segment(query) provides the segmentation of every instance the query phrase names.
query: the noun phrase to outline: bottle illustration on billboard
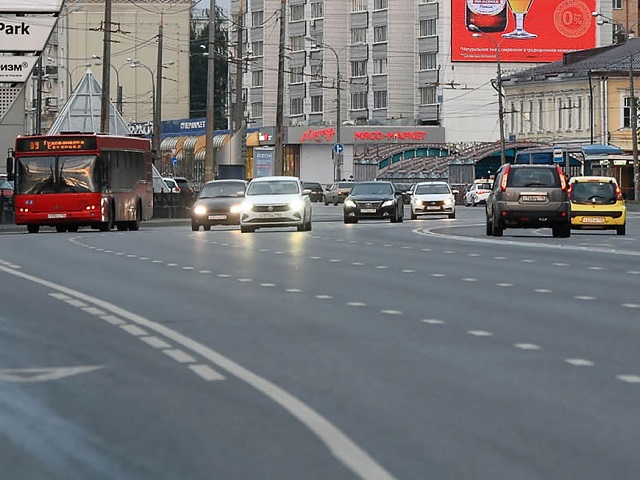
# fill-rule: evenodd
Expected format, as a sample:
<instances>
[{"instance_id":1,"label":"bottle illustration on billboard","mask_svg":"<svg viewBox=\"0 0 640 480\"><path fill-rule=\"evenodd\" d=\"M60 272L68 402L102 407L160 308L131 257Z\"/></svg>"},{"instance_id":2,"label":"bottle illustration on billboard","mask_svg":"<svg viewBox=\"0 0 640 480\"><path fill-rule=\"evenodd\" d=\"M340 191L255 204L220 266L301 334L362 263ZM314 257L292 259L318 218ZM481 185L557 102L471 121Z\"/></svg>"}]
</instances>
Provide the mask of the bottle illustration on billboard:
<instances>
[{"instance_id":1,"label":"bottle illustration on billboard","mask_svg":"<svg viewBox=\"0 0 640 480\"><path fill-rule=\"evenodd\" d=\"M524 19L530 8L533 0L508 0L509 6L515 17L516 25L515 29L511 32L502 35L503 37L517 39L527 39L536 38L537 34L527 32L524 28Z\"/></svg>"},{"instance_id":2,"label":"bottle illustration on billboard","mask_svg":"<svg viewBox=\"0 0 640 480\"><path fill-rule=\"evenodd\" d=\"M466 13L465 17L467 29L474 31L478 30L485 33L500 32L505 31L507 24L507 0L466 0ZM473 25L476 27L469 27Z\"/></svg>"}]
</instances>

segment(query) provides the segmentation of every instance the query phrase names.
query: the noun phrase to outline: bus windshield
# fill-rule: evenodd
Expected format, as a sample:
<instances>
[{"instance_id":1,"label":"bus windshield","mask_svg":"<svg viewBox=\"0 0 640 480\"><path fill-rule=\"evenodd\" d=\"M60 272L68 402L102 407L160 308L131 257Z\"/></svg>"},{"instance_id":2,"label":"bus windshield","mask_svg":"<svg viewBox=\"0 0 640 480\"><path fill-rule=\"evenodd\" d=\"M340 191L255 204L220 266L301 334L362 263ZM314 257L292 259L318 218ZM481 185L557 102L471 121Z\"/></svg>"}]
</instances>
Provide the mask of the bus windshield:
<instances>
[{"instance_id":1,"label":"bus windshield","mask_svg":"<svg viewBox=\"0 0 640 480\"><path fill-rule=\"evenodd\" d=\"M100 180L101 176L98 171L98 158L94 155L77 155L75 156L58 156L24 157L17 159L16 170L18 181L15 187L15 194L30 194L79 193L101 192Z\"/></svg>"}]
</instances>

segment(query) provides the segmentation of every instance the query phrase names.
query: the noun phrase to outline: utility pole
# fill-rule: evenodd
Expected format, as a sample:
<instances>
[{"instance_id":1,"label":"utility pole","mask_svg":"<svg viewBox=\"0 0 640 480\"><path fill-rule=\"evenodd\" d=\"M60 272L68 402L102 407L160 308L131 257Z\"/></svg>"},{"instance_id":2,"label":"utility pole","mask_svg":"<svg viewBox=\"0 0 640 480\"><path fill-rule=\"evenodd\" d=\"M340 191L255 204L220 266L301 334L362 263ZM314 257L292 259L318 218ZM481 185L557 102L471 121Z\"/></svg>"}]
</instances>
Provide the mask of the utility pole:
<instances>
[{"instance_id":1,"label":"utility pole","mask_svg":"<svg viewBox=\"0 0 640 480\"><path fill-rule=\"evenodd\" d=\"M233 127L235 132L239 130L243 121L243 98L242 94L243 86L243 31L244 5L244 0L240 0L237 22L236 58L236 83L235 100L234 123Z\"/></svg>"},{"instance_id":2,"label":"utility pole","mask_svg":"<svg viewBox=\"0 0 640 480\"><path fill-rule=\"evenodd\" d=\"M39 135L42 134L42 80L43 76L42 69L43 69L42 56L39 57L37 64L37 68L38 72L37 77L36 100L35 119L35 133Z\"/></svg>"},{"instance_id":3,"label":"utility pole","mask_svg":"<svg viewBox=\"0 0 640 480\"><path fill-rule=\"evenodd\" d=\"M275 145L274 154L274 175L284 175L284 159L283 140L282 136L283 130L283 113L284 91L284 52L286 25L286 0L281 0L280 24L279 47L279 55L277 79L278 79L277 92Z\"/></svg>"},{"instance_id":4,"label":"utility pole","mask_svg":"<svg viewBox=\"0 0 640 480\"><path fill-rule=\"evenodd\" d=\"M215 93L215 47L216 19L216 4L215 0L210 0L209 22L208 26L209 30L208 34L207 85L206 110L206 128L205 151L205 182L215 178L217 169L213 147L213 142L215 115L214 99Z\"/></svg>"},{"instance_id":5,"label":"utility pole","mask_svg":"<svg viewBox=\"0 0 640 480\"><path fill-rule=\"evenodd\" d=\"M156 83L155 103L153 123L152 147L158 160L161 156L161 123L162 115L161 111L162 101L162 85L163 67L162 63L163 55L163 12L161 12L157 40L158 44L157 48Z\"/></svg>"},{"instance_id":6,"label":"utility pole","mask_svg":"<svg viewBox=\"0 0 640 480\"><path fill-rule=\"evenodd\" d=\"M629 61L629 83L631 107L630 120L632 143L634 192L634 200L639 201L639 189L638 166L638 129L637 120L638 113L637 102L635 96L633 62L634 57L633 48L631 51Z\"/></svg>"},{"instance_id":7,"label":"utility pole","mask_svg":"<svg viewBox=\"0 0 640 480\"><path fill-rule=\"evenodd\" d=\"M103 39L103 53L102 58L103 62L102 75L102 81L100 127L100 133L109 133L110 127L109 116L110 118L110 81L111 47L111 0L105 0L105 13Z\"/></svg>"}]
</instances>

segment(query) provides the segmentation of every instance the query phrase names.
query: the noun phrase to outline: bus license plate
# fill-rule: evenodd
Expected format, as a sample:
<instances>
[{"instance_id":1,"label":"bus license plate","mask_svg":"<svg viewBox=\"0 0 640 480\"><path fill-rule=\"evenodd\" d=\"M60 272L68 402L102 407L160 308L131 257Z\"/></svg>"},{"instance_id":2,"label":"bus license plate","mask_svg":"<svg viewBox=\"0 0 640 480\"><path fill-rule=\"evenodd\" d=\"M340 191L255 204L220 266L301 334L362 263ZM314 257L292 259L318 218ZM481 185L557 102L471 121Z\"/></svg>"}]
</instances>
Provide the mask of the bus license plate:
<instances>
[{"instance_id":1,"label":"bus license plate","mask_svg":"<svg viewBox=\"0 0 640 480\"><path fill-rule=\"evenodd\" d=\"M66 218L67 215L64 213L50 213L49 215L48 213L48 218L53 219L62 218Z\"/></svg>"}]
</instances>

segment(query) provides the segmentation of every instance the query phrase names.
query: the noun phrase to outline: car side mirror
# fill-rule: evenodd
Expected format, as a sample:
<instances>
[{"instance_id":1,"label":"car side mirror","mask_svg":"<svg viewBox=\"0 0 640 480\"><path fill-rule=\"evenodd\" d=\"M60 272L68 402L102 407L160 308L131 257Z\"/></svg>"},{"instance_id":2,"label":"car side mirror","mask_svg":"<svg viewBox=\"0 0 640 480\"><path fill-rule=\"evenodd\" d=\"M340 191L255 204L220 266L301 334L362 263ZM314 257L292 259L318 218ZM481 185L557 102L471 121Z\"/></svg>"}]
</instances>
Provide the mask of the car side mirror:
<instances>
[{"instance_id":1,"label":"car side mirror","mask_svg":"<svg viewBox=\"0 0 640 480\"><path fill-rule=\"evenodd\" d=\"M452 189L452 193L455 195L458 195L460 193L459 190L455 189L453 191Z\"/></svg>"},{"instance_id":2,"label":"car side mirror","mask_svg":"<svg viewBox=\"0 0 640 480\"><path fill-rule=\"evenodd\" d=\"M311 194L311 190L309 189L303 189L302 192L303 195L307 195Z\"/></svg>"}]
</instances>

